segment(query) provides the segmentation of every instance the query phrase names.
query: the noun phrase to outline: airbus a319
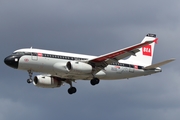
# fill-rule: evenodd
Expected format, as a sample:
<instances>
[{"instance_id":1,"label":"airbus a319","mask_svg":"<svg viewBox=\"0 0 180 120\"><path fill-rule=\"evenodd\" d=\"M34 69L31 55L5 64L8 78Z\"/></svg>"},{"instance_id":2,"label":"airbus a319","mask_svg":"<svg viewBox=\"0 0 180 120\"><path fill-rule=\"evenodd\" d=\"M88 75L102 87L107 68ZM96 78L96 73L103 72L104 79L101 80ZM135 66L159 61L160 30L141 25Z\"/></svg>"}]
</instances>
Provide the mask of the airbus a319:
<instances>
[{"instance_id":1,"label":"airbus a319","mask_svg":"<svg viewBox=\"0 0 180 120\"><path fill-rule=\"evenodd\" d=\"M20 49L15 51L9 56L4 59L5 64L13 68L28 71L29 75L28 83L32 83L36 86L46 88L54 88L62 86L62 84L66 83L70 85L68 92L70 94L76 93L77 89L71 83L78 80L89 80L91 85L95 85L99 84L100 80L116 80L125 79L142 76L150 75L156 73L158 73L162 71L160 67L161 66L170 62L175 60L174 59L170 59L156 64L152 64L153 55L154 51L154 47L158 40L155 34L147 34L141 43L106 54L98 56L94 56L62 52L30 48ZM43 74L38 75L33 78L33 72L38 72ZM129 58L124 60L122 59L129 57Z\"/></svg>"}]
</instances>

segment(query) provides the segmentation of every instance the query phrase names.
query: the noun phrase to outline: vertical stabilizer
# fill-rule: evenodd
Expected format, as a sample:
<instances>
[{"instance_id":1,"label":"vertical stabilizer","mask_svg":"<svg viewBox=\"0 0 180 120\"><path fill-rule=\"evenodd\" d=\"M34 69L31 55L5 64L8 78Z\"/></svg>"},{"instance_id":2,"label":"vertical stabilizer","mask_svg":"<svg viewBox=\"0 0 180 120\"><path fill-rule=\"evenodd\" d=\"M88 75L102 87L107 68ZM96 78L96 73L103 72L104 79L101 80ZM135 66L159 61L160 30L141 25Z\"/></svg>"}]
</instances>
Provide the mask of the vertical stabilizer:
<instances>
[{"instance_id":1,"label":"vertical stabilizer","mask_svg":"<svg viewBox=\"0 0 180 120\"><path fill-rule=\"evenodd\" d=\"M146 66L151 65L152 63L153 56L155 44L157 43L158 38L156 38L156 34L147 34L144 39L143 39L141 43L146 42L144 41L154 40L154 42L139 49L141 50L137 53L136 53L135 57L134 55L132 55L127 59L127 61L132 63L134 64Z\"/></svg>"}]
</instances>

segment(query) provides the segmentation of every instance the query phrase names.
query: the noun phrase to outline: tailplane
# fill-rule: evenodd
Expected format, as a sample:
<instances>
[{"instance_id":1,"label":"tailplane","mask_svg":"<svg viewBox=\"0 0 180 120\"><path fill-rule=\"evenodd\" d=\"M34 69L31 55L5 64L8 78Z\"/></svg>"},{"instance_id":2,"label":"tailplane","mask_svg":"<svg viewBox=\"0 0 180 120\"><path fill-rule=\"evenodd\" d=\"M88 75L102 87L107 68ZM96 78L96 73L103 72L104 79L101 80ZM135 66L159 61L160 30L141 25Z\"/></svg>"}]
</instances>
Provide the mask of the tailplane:
<instances>
[{"instance_id":1,"label":"tailplane","mask_svg":"<svg viewBox=\"0 0 180 120\"><path fill-rule=\"evenodd\" d=\"M153 69L164 65L175 60L173 57L172 59L171 59L161 62L151 65L144 67L145 70Z\"/></svg>"},{"instance_id":2,"label":"tailplane","mask_svg":"<svg viewBox=\"0 0 180 120\"><path fill-rule=\"evenodd\" d=\"M147 34L144 39L143 39L141 43L148 41L150 41L154 40L154 42L139 49L140 50L137 54L136 52L136 55L132 55L126 60L128 61L135 64L139 65L148 66L152 64L153 55L154 51L155 44L157 43L158 38L156 38L156 34Z\"/></svg>"}]
</instances>

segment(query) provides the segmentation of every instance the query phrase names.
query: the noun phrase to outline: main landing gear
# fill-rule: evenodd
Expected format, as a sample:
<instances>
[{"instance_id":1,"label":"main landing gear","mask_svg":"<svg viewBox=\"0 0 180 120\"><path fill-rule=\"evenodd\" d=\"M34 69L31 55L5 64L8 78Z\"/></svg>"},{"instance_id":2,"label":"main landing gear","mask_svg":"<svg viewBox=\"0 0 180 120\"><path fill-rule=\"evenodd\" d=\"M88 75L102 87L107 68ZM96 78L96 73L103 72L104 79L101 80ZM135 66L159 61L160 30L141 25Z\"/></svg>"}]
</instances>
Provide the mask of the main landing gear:
<instances>
[{"instance_id":1,"label":"main landing gear","mask_svg":"<svg viewBox=\"0 0 180 120\"><path fill-rule=\"evenodd\" d=\"M72 86L72 80L65 80L66 83L70 85L70 89L69 87L68 92L70 94L73 94L77 92L77 89L76 88ZM97 84L99 84L100 80L97 78L93 78L94 79L91 79L90 83L92 84L90 85L94 85L93 86Z\"/></svg>"},{"instance_id":2,"label":"main landing gear","mask_svg":"<svg viewBox=\"0 0 180 120\"><path fill-rule=\"evenodd\" d=\"M76 88L72 86L72 80L66 80L65 82L70 85L70 89L69 87L68 92L70 94L72 94L76 93L77 89Z\"/></svg>"},{"instance_id":3,"label":"main landing gear","mask_svg":"<svg viewBox=\"0 0 180 120\"><path fill-rule=\"evenodd\" d=\"M90 85L94 85L93 86L97 84L99 84L100 80L97 78L93 78L94 79L91 79L90 83L92 84Z\"/></svg>"},{"instance_id":4,"label":"main landing gear","mask_svg":"<svg viewBox=\"0 0 180 120\"><path fill-rule=\"evenodd\" d=\"M29 84L33 82L33 81L32 77L33 73L30 69L29 71L28 69L29 79L27 79L27 83L29 83Z\"/></svg>"},{"instance_id":5,"label":"main landing gear","mask_svg":"<svg viewBox=\"0 0 180 120\"><path fill-rule=\"evenodd\" d=\"M76 88L72 86L72 81L74 80L65 80L66 83L70 85L70 89L69 87L68 92L69 94L73 94L77 92L77 89ZM92 86L99 84L100 80L97 78L92 78L94 79L91 79L90 83L92 84L90 85L94 85Z\"/></svg>"}]
</instances>

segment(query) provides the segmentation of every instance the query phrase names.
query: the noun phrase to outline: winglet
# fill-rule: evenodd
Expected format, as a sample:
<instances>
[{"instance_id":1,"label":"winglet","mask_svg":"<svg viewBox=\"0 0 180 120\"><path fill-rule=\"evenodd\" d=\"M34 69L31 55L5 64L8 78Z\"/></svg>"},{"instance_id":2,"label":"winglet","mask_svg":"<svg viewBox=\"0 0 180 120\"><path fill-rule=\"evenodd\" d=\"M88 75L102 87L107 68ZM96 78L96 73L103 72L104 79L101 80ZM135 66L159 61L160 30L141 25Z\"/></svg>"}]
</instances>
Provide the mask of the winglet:
<instances>
[{"instance_id":1,"label":"winglet","mask_svg":"<svg viewBox=\"0 0 180 120\"><path fill-rule=\"evenodd\" d=\"M172 59L171 59L158 63L148 66L144 67L145 70L152 69L159 67L166 64L175 60L173 57Z\"/></svg>"}]
</instances>

